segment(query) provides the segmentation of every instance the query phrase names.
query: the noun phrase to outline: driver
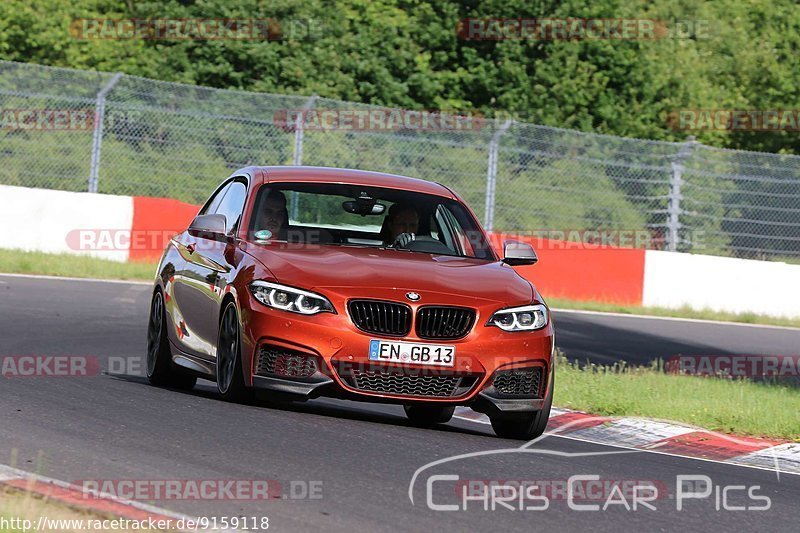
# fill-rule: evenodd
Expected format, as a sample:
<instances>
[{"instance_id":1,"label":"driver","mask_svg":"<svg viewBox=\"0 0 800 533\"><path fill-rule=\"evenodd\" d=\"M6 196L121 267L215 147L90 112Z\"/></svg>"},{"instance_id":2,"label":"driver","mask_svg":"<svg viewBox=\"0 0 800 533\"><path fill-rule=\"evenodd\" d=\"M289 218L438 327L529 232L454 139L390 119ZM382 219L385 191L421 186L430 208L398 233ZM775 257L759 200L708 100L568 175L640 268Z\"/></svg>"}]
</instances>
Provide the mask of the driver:
<instances>
[{"instance_id":1,"label":"driver","mask_svg":"<svg viewBox=\"0 0 800 533\"><path fill-rule=\"evenodd\" d=\"M419 214L416 208L409 204L396 203L391 206L384 221L381 232L383 240L385 246L400 247L404 247L414 240L419 226Z\"/></svg>"}]
</instances>

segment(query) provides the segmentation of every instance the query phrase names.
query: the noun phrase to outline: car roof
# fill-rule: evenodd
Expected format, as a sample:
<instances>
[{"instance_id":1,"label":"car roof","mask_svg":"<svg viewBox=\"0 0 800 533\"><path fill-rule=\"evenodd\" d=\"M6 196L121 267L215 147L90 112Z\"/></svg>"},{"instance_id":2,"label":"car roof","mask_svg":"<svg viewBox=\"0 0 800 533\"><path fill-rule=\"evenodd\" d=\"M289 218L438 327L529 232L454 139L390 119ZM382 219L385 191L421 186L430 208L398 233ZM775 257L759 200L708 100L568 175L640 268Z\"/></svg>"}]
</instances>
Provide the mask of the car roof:
<instances>
[{"instance_id":1,"label":"car roof","mask_svg":"<svg viewBox=\"0 0 800 533\"><path fill-rule=\"evenodd\" d=\"M328 167L300 166L262 166L250 168L261 172L252 172L257 183L287 182L343 183L357 185L365 185L410 191L441 196L453 199L458 197L446 186L425 180L404 176L379 172Z\"/></svg>"}]
</instances>

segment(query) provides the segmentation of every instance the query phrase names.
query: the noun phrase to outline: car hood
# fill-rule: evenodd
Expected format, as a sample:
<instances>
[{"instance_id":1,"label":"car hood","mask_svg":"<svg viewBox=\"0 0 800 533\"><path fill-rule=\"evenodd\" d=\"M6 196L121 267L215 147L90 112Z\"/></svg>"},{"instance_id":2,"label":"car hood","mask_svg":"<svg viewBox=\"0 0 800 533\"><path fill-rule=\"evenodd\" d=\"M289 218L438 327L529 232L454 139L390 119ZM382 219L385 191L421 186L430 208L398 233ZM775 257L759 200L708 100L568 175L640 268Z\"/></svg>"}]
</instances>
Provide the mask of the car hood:
<instances>
[{"instance_id":1,"label":"car hood","mask_svg":"<svg viewBox=\"0 0 800 533\"><path fill-rule=\"evenodd\" d=\"M431 292L485 300L510 305L517 305L530 302L533 295L531 284L506 264L469 258L435 255L369 247L288 245L284 243L249 244L247 251L267 267L279 283L310 289L373 288Z\"/></svg>"}]
</instances>

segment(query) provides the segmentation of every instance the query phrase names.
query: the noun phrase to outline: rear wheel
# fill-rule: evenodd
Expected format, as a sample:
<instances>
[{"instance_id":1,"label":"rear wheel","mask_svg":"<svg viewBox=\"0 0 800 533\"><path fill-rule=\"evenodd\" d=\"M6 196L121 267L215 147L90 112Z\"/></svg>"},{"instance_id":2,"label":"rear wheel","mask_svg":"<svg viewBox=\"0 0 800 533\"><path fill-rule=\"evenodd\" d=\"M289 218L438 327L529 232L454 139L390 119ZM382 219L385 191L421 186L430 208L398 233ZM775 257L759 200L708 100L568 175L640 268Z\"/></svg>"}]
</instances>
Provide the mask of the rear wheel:
<instances>
[{"instance_id":1,"label":"rear wheel","mask_svg":"<svg viewBox=\"0 0 800 533\"><path fill-rule=\"evenodd\" d=\"M491 424L494 431L497 436L503 438L523 440L532 440L542 435L546 429L549 418L552 403L554 379L554 373L551 369L551 376L550 383L548 387L548 395L541 410L532 412L520 413L501 413L490 417Z\"/></svg>"},{"instance_id":2,"label":"rear wheel","mask_svg":"<svg viewBox=\"0 0 800 533\"><path fill-rule=\"evenodd\" d=\"M404 405L406 415L411 422L415 425L425 427L429 427L438 424L447 423L453 417L455 406L422 405Z\"/></svg>"},{"instance_id":3,"label":"rear wheel","mask_svg":"<svg viewBox=\"0 0 800 533\"><path fill-rule=\"evenodd\" d=\"M164 300L163 293L159 289L153 296L148 324L146 372L148 380L152 385L171 387L187 390L192 389L196 383L196 377L176 372L173 367L166 327Z\"/></svg>"},{"instance_id":4,"label":"rear wheel","mask_svg":"<svg viewBox=\"0 0 800 533\"><path fill-rule=\"evenodd\" d=\"M221 320L217 348L216 369L217 387L223 399L233 402L245 402L251 399L251 391L245 385L241 364L241 349L239 321L235 303L231 301L226 305Z\"/></svg>"}]
</instances>

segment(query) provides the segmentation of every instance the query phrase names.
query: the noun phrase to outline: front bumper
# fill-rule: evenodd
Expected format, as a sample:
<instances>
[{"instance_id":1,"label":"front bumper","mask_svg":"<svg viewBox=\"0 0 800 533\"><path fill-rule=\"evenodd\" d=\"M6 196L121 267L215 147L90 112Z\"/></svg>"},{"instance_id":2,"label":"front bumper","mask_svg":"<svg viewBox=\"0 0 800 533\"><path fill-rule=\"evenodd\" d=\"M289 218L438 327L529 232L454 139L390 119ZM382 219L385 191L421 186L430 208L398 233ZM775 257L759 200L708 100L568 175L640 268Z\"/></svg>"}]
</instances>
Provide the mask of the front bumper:
<instances>
[{"instance_id":1,"label":"front bumper","mask_svg":"<svg viewBox=\"0 0 800 533\"><path fill-rule=\"evenodd\" d=\"M404 338L387 337L363 332L354 327L345 311L339 314L323 313L311 316L295 315L265 307L246 294L240 294L243 322L243 365L246 383L256 388L290 395L301 400L325 396L372 402L403 404L426 403L468 406L483 413L536 411L541 409L546 396L552 364L553 337L551 324L535 332L505 332L495 327L484 326L487 314L496 308L479 309L475 326L466 337L452 341L431 341L418 338L413 331ZM411 364L385 364L369 360L369 343L374 339L453 345L457 349L454 367L440 367ZM500 393L492 386L496 372L525 368L541 368L541 384L536 396L515 397ZM287 373L285 368L279 373L260 360L264 347L315 360L314 373Z\"/></svg>"}]
</instances>

